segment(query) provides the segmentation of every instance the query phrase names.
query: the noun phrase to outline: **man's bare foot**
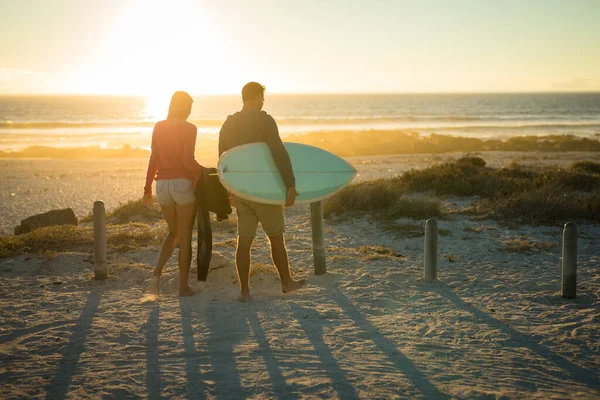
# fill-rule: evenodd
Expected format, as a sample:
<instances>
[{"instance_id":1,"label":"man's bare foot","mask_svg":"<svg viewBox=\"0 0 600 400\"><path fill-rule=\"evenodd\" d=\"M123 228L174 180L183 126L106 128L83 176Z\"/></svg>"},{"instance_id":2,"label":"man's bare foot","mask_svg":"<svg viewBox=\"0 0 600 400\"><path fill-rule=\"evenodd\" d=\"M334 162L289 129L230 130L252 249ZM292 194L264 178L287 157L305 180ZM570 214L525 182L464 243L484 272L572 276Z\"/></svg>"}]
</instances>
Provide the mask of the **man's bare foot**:
<instances>
[{"instance_id":1,"label":"man's bare foot","mask_svg":"<svg viewBox=\"0 0 600 400\"><path fill-rule=\"evenodd\" d=\"M296 281L292 280L287 284L282 286L282 290L284 293L288 293L301 288L304 287L305 283L305 279L304 279Z\"/></svg>"},{"instance_id":2,"label":"man's bare foot","mask_svg":"<svg viewBox=\"0 0 600 400\"><path fill-rule=\"evenodd\" d=\"M180 288L179 295L181 297L192 296L198 293L196 291L192 289L189 286L185 288Z\"/></svg>"},{"instance_id":3,"label":"man's bare foot","mask_svg":"<svg viewBox=\"0 0 600 400\"><path fill-rule=\"evenodd\" d=\"M238 298L238 299L241 303L245 303L251 300L251 296L249 291L247 292L241 292L241 293Z\"/></svg>"},{"instance_id":4,"label":"man's bare foot","mask_svg":"<svg viewBox=\"0 0 600 400\"><path fill-rule=\"evenodd\" d=\"M151 294L157 296L159 295L159 276L157 275L152 275L149 285L149 289Z\"/></svg>"}]
</instances>

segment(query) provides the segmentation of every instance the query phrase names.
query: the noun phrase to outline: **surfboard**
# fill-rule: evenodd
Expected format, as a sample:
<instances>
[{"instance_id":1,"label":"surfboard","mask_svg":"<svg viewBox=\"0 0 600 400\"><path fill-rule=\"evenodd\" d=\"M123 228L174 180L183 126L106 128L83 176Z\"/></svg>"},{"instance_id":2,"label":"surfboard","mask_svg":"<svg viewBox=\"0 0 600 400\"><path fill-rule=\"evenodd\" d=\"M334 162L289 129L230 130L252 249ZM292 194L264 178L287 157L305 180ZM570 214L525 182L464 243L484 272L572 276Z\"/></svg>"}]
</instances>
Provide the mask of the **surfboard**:
<instances>
[{"instance_id":1,"label":"surfboard","mask_svg":"<svg viewBox=\"0 0 600 400\"><path fill-rule=\"evenodd\" d=\"M242 198L260 203L281 205L285 204L286 196L286 188L266 143L247 144L233 148L221 155L217 165L218 175L223 186L229 191ZM300 194L296 199L296 204L304 204L324 200L346 187L355 176L357 172L355 168L344 159L328 151L312 146L298 143L286 142L284 145L289 154L296 181L296 189Z\"/></svg>"}]
</instances>

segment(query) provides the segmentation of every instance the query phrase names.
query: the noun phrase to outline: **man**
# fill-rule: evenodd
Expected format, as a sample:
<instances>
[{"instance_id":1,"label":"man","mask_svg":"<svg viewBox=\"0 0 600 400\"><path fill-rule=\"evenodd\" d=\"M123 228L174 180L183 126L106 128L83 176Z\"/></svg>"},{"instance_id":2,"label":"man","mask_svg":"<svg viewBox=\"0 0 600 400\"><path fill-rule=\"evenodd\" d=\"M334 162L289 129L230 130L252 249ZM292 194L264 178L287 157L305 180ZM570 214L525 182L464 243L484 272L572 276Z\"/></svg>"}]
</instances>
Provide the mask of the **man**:
<instances>
[{"instance_id":1,"label":"man","mask_svg":"<svg viewBox=\"0 0 600 400\"><path fill-rule=\"evenodd\" d=\"M275 120L263 110L265 87L255 82L249 82L242 89L243 109L228 117L221 129L219 136L219 155L234 147L250 143L264 142L268 145L278 169L287 188L286 207L292 206L298 194L295 187L295 180L289 156L281 140ZM241 290L239 301L244 302L250 300L249 275L251 258L250 253L252 244L259 221L270 240L272 259L281 279L282 291L286 293L304 287L304 280L296 281L291 278L288 256L284 236L284 210L282 206L257 203L236 197L232 200L237 209L238 221L238 238L236 252L236 264Z\"/></svg>"}]
</instances>

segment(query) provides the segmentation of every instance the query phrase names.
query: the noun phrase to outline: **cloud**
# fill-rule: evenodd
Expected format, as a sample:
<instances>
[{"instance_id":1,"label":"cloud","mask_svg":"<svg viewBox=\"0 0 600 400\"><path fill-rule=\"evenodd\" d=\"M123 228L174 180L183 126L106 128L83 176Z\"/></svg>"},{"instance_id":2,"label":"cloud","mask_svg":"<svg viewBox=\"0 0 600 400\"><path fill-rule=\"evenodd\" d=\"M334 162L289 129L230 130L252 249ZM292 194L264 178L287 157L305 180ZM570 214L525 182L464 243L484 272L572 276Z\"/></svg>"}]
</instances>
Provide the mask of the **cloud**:
<instances>
[{"instance_id":1,"label":"cloud","mask_svg":"<svg viewBox=\"0 0 600 400\"><path fill-rule=\"evenodd\" d=\"M571 77L562 81L552 83L552 88L557 89L589 89L593 88L592 80L588 78L575 77Z\"/></svg>"},{"instance_id":2,"label":"cloud","mask_svg":"<svg viewBox=\"0 0 600 400\"><path fill-rule=\"evenodd\" d=\"M15 78L25 76L35 75L36 73L37 72L22 69L14 68L0 68L0 82L7 82Z\"/></svg>"}]
</instances>

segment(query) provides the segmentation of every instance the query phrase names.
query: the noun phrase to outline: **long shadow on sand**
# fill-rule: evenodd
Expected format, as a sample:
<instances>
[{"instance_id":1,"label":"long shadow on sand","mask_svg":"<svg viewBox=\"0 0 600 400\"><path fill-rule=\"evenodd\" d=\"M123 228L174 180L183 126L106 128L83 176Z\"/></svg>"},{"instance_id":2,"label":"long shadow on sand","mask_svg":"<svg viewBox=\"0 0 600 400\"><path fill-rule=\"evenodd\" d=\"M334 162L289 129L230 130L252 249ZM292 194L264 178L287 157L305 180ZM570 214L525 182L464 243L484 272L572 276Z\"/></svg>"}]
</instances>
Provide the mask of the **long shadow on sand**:
<instances>
[{"instance_id":1,"label":"long shadow on sand","mask_svg":"<svg viewBox=\"0 0 600 400\"><path fill-rule=\"evenodd\" d=\"M293 303L289 305L293 312L294 316L299 322L315 350L317 356L318 356L323 368L330 379L333 387L340 399L358 399L359 397L355 389L346 377L346 373L339 365L328 346L323 339L323 331L324 325L314 322L320 320L318 312L313 309L308 309Z\"/></svg>"},{"instance_id":2,"label":"long shadow on sand","mask_svg":"<svg viewBox=\"0 0 600 400\"><path fill-rule=\"evenodd\" d=\"M203 381L201 374L201 368L199 360L199 355L195 345L192 324L192 308L189 302L194 299L179 299L181 316L184 350L184 354L186 366L187 389L188 397L196 399L202 399L206 398L207 385Z\"/></svg>"},{"instance_id":3,"label":"long shadow on sand","mask_svg":"<svg viewBox=\"0 0 600 400\"><path fill-rule=\"evenodd\" d=\"M206 398L207 396L225 399L236 398L242 398L252 395L251 391L242 387L234 350L236 344L247 338L250 333L249 326L258 343L260 355L264 358L272 385L273 395L278 398L295 399L299 397L293 393L294 388L287 384L281 372L275 355L269 344L266 334L254 309L254 304L239 305L241 309L229 315L224 315L224 311L210 305L201 314L196 307L205 308L189 299L180 299L180 305L186 366L187 392L190 398ZM206 341L206 362L210 364L212 371L201 373L202 355L197 346L193 330L193 314L205 322L208 330Z\"/></svg>"},{"instance_id":4,"label":"long shadow on sand","mask_svg":"<svg viewBox=\"0 0 600 400\"><path fill-rule=\"evenodd\" d=\"M430 382L426 375L418 369L412 361L399 351L397 347L388 341L383 334L374 327L341 291L336 290L333 298L341 308L356 324L376 345L412 383L417 390L420 391L425 399L444 399L451 398L447 394L440 392L438 388Z\"/></svg>"},{"instance_id":5,"label":"long shadow on sand","mask_svg":"<svg viewBox=\"0 0 600 400\"><path fill-rule=\"evenodd\" d=\"M146 380L148 394L148 398L152 400L157 399L161 399L161 389L162 385L159 358L158 344L159 322L159 303L156 303L153 308L149 316L146 326L146 363L147 365Z\"/></svg>"},{"instance_id":6,"label":"long shadow on sand","mask_svg":"<svg viewBox=\"0 0 600 400\"><path fill-rule=\"evenodd\" d=\"M91 331L92 324L100 303L101 297L101 293L93 290L89 295L68 343L64 354L52 379L45 388L47 399L57 400L66 398L71 381L76 371L78 361L85 348L85 344L87 337Z\"/></svg>"},{"instance_id":7,"label":"long shadow on sand","mask_svg":"<svg viewBox=\"0 0 600 400\"><path fill-rule=\"evenodd\" d=\"M484 323L501 331L510 336L508 345L521 348L525 347L559 367L568 373L572 379L583 384L600 393L600 379L598 373L585 369L574 364L565 358L555 353L546 347L540 344L530 335L519 332L461 299L449 287L442 286L438 289L433 289L438 293L452 302L458 307L470 313ZM565 376L549 370L544 372L563 379L567 376Z\"/></svg>"},{"instance_id":8,"label":"long shadow on sand","mask_svg":"<svg viewBox=\"0 0 600 400\"><path fill-rule=\"evenodd\" d=\"M186 368L188 398L204 398L208 397L220 399L243 398L250 394L244 391L236 365L235 345L247 337L249 330L245 319L241 313L234 315L226 315L211 303L206 307L195 302L193 298L180 299L180 301ZM206 325L208 329L206 340L207 363L211 370L201 374L202 354L197 348L193 330L193 314L197 315ZM201 307L203 312L198 311L197 307Z\"/></svg>"},{"instance_id":9,"label":"long shadow on sand","mask_svg":"<svg viewBox=\"0 0 600 400\"><path fill-rule=\"evenodd\" d=\"M280 398L291 399L295 399L299 398L296 394L292 393L293 389L291 386L287 385L284 377L279 369L277 360L275 355L269 344L267 337L255 311L249 309L246 314L249 323L259 346L262 355L265 361L271 382L273 386L274 395Z\"/></svg>"}]
</instances>

